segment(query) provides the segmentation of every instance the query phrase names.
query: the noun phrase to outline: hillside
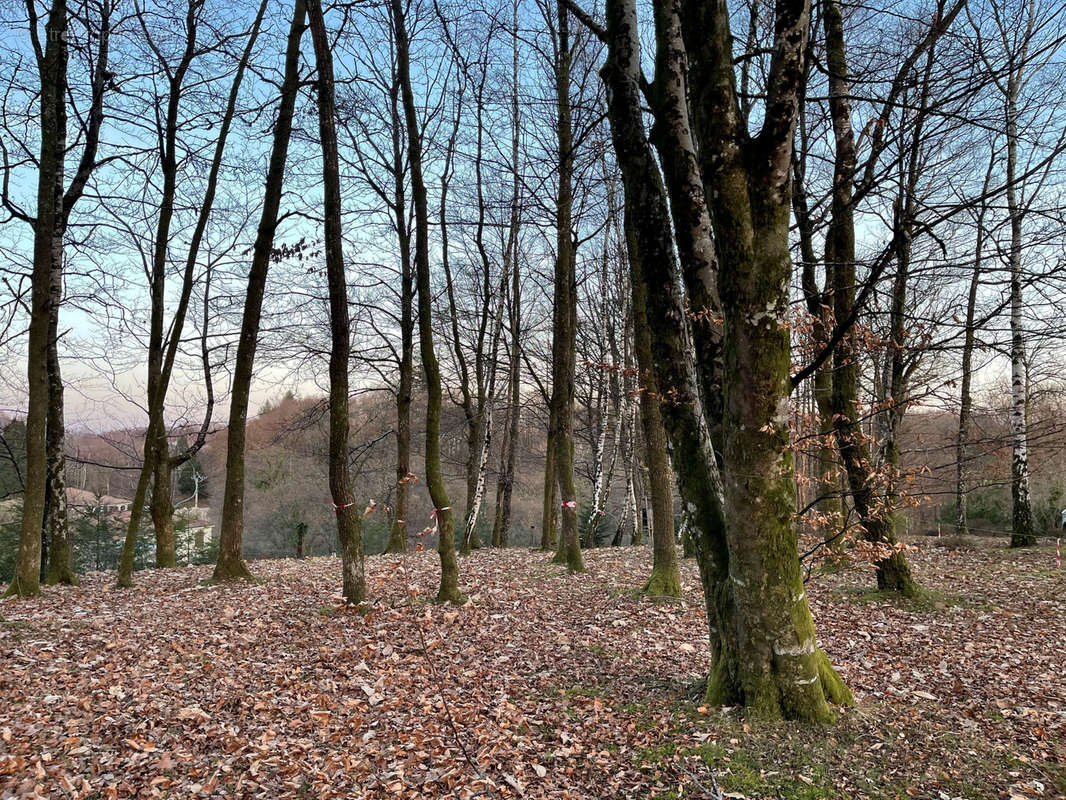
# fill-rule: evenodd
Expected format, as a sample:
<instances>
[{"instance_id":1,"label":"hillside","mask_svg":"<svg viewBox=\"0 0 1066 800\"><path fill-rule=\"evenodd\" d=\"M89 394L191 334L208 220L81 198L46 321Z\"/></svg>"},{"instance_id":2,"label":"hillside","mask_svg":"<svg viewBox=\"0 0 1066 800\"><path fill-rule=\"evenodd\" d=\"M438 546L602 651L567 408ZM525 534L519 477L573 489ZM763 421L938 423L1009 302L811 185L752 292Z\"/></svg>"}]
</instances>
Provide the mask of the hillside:
<instances>
[{"instance_id":1,"label":"hillside","mask_svg":"<svg viewBox=\"0 0 1066 800\"><path fill-rule=\"evenodd\" d=\"M922 583L940 594L918 605L890 602L870 593L867 567L814 572L807 584L823 647L857 696L828 736L821 729L783 724L749 726L734 709L708 709L693 701L708 664L705 619L693 563L684 563L685 597L679 604L657 605L629 594L650 567L650 551L638 547L589 551L589 574L569 577L539 554L520 551L482 552L461 561L461 581L472 601L461 609L425 604L436 582L437 559L430 553L368 559L369 613L362 615L338 605L339 568L334 558L253 563L260 584L203 586L209 567L138 573L136 590L115 593L111 574L86 575L80 588L47 588L41 599L0 601L0 797L98 798L145 796L303 798L391 797L666 798L1066 798L1066 584L1051 551L924 548L911 554Z\"/></svg>"}]
</instances>

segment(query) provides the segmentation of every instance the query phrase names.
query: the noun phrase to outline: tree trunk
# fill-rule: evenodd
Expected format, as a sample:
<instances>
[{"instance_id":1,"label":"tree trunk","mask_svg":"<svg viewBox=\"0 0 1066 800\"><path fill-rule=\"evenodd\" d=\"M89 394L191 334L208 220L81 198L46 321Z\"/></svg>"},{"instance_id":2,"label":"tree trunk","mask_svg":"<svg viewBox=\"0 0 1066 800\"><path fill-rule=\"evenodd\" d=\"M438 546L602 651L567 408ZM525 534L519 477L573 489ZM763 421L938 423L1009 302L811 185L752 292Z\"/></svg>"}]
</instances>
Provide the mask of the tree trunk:
<instances>
[{"instance_id":1,"label":"tree trunk","mask_svg":"<svg viewBox=\"0 0 1066 800\"><path fill-rule=\"evenodd\" d=\"M1010 424L1012 447L1011 475L1012 519L1011 547L1033 546L1037 541L1033 524L1029 481L1028 454L1025 332L1023 317L1022 268L1022 230L1024 210L1019 204L1017 188L1017 147L1018 143L1017 116L1018 80L1016 67L1012 65L1006 92L1007 206L1011 234L1009 256L1011 356L1011 403Z\"/></svg>"},{"instance_id":2,"label":"tree trunk","mask_svg":"<svg viewBox=\"0 0 1066 800\"><path fill-rule=\"evenodd\" d=\"M642 588L643 593L652 597L681 597L681 586L674 532L671 468L661 410L662 394L655 376L651 334L648 317L646 293L651 283L634 278L631 282L635 348L640 379L640 408L648 471L648 483L651 495L653 564L650 576Z\"/></svg>"},{"instance_id":3,"label":"tree trunk","mask_svg":"<svg viewBox=\"0 0 1066 800\"><path fill-rule=\"evenodd\" d=\"M296 97L298 93L300 44L306 12L304 0L295 0L293 16L288 33L284 77L265 187L263 206L254 246L232 382L227 438L226 476L220 528L219 553L213 577L217 580L252 577L242 557L245 468L244 454L249 397L266 280L272 256Z\"/></svg>"},{"instance_id":4,"label":"tree trunk","mask_svg":"<svg viewBox=\"0 0 1066 800\"><path fill-rule=\"evenodd\" d=\"M415 263L418 298L418 317L420 350L427 391L425 454L426 482L434 507L434 516L439 531L438 549L441 565L441 579L436 601L462 603L465 599L458 589L458 568L454 544L454 525L451 504L444 482L441 464L440 435L442 391L440 370L434 349L432 323L432 299L430 281L428 200L423 174L422 152L417 113L411 80L409 46L403 0L390 0L396 41L398 74L408 135L407 139L412 191L415 207Z\"/></svg>"},{"instance_id":5,"label":"tree trunk","mask_svg":"<svg viewBox=\"0 0 1066 800\"><path fill-rule=\"evenodd\" d=\"M47 455L48 490L49 498L47 520L50 541L48 551L48 567L45 576L45 584L64 584L73 585L77 583L72 564L73 544L68 520L65 475L65 448L64 391L58 352L58 315L62 297L62 264L53 269L52 280L52 293L49 326L48 365L49 400L46 437Z\"/></svg>"},{"instance_id":6,"label":"tree trunk","mask_svg":"<svg viewBox=\"0 0 1066 800\"><path fill-rule=\"evenodd\" d=\"M556 428L555 407L553 403L549 403L549 419L545 442L545 453L544 486L542 496L542 517L540 549L546 552L554 552L557 548L558 531L557 526L557 491L555 462L556 442Z\"/></svg>"},{"instance_id":7,"label":"tree trunk","mask_svg":"<svg viewBox=\"0 0 1066 800\"><path fill-rule=\"evenodd\" d=\"M521 223L521 180L519 172L520 121L519 94L519 38L515 35L512 48L511 99L512 131L511 144L512 192L508 235L504 253L505 271L510 270L511 279L509 312L510 356L508 375L508 415L504 446L501 456L502 465L497 492L497 512L493 534L493 546L507 547L511 522L511 509L521 421L520 389L521 286L519 267L519 235ZM512 2L512 27L518 31L519 1Z\"/></svg>"},{"instance_id":8,"label":"tree trunk","mask_svg":"<svg viewBox=\"0 0 1066 800\"><path fill-rule=\"evenodd\" d=\"M20 535L13 578L5 594L27 597L39 594L42 553L42 532L45 514L45 499L48 479L46 434L49 396L48 354L54 270L61 268L63 244L62 208L66 141L67 30L67 6L64 0L53 0L46 25L46 46L38 65L41 79L41 152L38 170L37 212L34 227L34 245L27 367L26 468Z\"/></svg>"},{"instance_id":9,"label":"tree trunk","mask_svg":"<svg viewBox=\"0 0 1066 800\"><path fill-rule=\"evenodd\" d=\"M961 357L960 406L956 444L956 535L963 536L969 533L967 511L968 481L968 447L972 422L972 363L976 332L976 302L982 274L985 228L984 221L988 203L983 201L979 209L976 221L976 236L974 254L974 265L968 290L963 347ZM993 159L989 164L982 190L982 197L987 195L995 163Z\"/></svg>"},{"instance_id":10,"label":"tree trunk","mask_svg":"<svg viewBox=\"0 0 1066 800\"><path fill-rule=\"evenodd\" d=\"M571 573L585 571L578 535L577 502L573 460L573 413L575 382L575 341L577 321L577 296L575 266L576 257L572 226L572 185L574 166L573 142L571 122L570 85L571 44L569 34L569 14L565 0L557 0L557 58L554 70L557 113L558 192L556 214L556 253L554 269L554 297L552 363L552 407L555 413L554 467L561 509L560 552Z\"/></svg>"},{"instance_id":11,"label":"tree trunk","mask_svg":"<svg viewBox=\"0 0 1066 800\"><path fill-rule=\"evenodd\" d=\"M406 195L401 136L402 124L399 107L399 86L397 80L391 97L393 162L394 168L394 211L401 263L401 315L400 320L401 342L401 356L399 366L399 381L396 398L397 418L396 445L397 454L396 467L397 479L393 521L385 553L401 553L407 551L407 524L409 512L409 498L412 476L410 469L411 424L410 419L413 377L414 290L411 260L411 238L408 226L408 206Z\"/></svg>"},{"instance_id":12,"label":"tree trunk","mask_svg":"<svg viewBox=\"0 0 1066 800\"><path fill-rule=\"evenodd\" d=\"M320 0L308 0L307 10L317 69L317 97L323 173L324 244L329 298L331 345L329 364L330 392L329 437L329 481L333 505L336 515L341 554L343 583L342 593L346 603L355 605L364 602L366 594L360 511L355 505L349 468L349 385L350 325L341 222L342 210L332 54Z\"/></svg>"},{"instance_id":13,"label":"tree trunk","mask_svg":"<svg viewBox=\"0 0 1066 800\"><path fill-rule=\"evenodd\" d=\"M723 488L727 571L711 589L731 593L732 609L726 623L735 651L735 673L712 676L708 689L711 696L734 696L758 715L812 721L832 719L826 700L849 701L850 695L816 644L814 627L801 577L794 523L794 474L789 437L790 351L789 290L792 268L789 250L791 153L811 9L805 0L784 0L775 6L774 49L767 78L763 125L758 137L749 137L736 94L728 5L722 0L707 0L688 6L683 35L691 61L691 90L701 170L714 231L724 323L723 376L724 481L713 489ZM716 529L695 517L698 551ZM674 460L679 476L690 466ZM648 309L653 332L659 328ZM695 495L682 491L688 503Z\"/></svg>"},{"instance_id":14,"label":"tree trunk","mask_svg":"<svg viewBox=\"0 0 1066 800\"><path fill-rule=\"evenodd\" d=\"M150 479L155 475L164 482L155 488L161 505L150 510L157 526L157 565L176 565L176 556L173 552L173 522L165 511L171 504L170 472L175 465L182 463L202 446L208 431L214 400L207 343L208 295L209 276L204 279L204 330L201 341L207 398L205 417L195 446L171 459L164 419L166 396L199 266L199 253L213 205L223 154L234 114L239 90L265 12L266 0L261 3L236 71L216 142L205 191L187 251L181 289L169 330L169 342L164 327L170 227L174 215L178 174L177 137L182 126L179 114L185 77L199 52L196 41L202 5L189 4L185 20L185 45L178 64L174 67L164 62L161 66L168 77L167 112L159 121L160 163L163 182L153 249L150 282L151 306L147 377L148 423L145 437L144 456L125 537L116 583L120 587L131 587L136 543ZM167 465L157 465L157 459L168 459Z\"/></svg>"},{"instance_id":15,"label":"tree trunk","mask_svg":"<svg viewBox=\"0 0 1066 800\"><path fill-rule=\"evenodd\" d=\"M155 459L154 478L150 510L155 534L156 548L156 558L155 563L157 568L171 568L177 566L176 547L173 520L174 509L172 499L171 461L168 447L165 438L159 444Z\"/></svg>"},{"instance_id":16,"label":"tree trunk","mask_svg":"<svg viewBox=\"0 0 1066 800\"><path fill-rule=\"evenodd\" d=\"M857 513L863 526L865 540L888 545L893 551L877 563L878 588L914 597L921 589L913 579L904 552L897 548L893 516L876 497L873 485L872 462L861 431L858 409L859 366L857 334L853 326L835 350L833 356L832 408L836 438ZM844 45L843 21L838 0L828 0L823 9L830 77L830 103L836 146L831 218L826 240L825 265L832 265L832 294L835 317L839 324L851 317L855 302L856 279L853 186L856 169L855 140L851 122L850 89Z\"/></svg>"}]
</instances>

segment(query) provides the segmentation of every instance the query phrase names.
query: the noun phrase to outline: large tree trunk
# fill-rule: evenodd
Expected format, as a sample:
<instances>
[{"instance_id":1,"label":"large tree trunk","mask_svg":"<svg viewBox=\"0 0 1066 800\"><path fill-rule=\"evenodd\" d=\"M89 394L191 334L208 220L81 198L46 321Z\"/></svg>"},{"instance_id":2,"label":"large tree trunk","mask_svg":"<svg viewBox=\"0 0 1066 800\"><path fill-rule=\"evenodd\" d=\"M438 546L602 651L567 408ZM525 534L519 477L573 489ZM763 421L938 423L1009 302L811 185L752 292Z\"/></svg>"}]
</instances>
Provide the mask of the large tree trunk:
<instances>
[{"instance_id":1,"label":"large tree trunk","mask_svg":"<svg viewBox=\"0 0 1066 800\"><path fill-rule=\"evenodd\" d=\"M48 351L53 287L53 271L61 268L63 243L62 207L66 142L67 26L67 4L62 0L53 0L46 26L46 43L43 55L38 55L41 84L41 152L38 171L37 211L34 227L34 246L27 368L26 471L20 536L13 578L6 595L32 596L39 593L46 489L48 480L46 434L49 399Z\"/></svg>"},{"instance_id":2,"label":"large tree trunk","mask_svg":"<svg viewBox=\"0 0 1066 800\"><path fill-rule=\"evenodd\" d=\"M789 436L790 352L789 291L792 268L789 250L791 149L804 73L803 58L810 25L810 5L804 0L783 0L775 6L774 47L767 78L763 128L757 137L750 137L736 95L728 5L722 0L708 0L690 5L683 32L691 62L691 92L702 176L714 231L724 323L723 351L724 508L728 584L733 604L728 627L735 649L736 668L729 682L712 680L709 689L733 695L759 715L816 721L832 718L825 700L848 701L851 696L819 649L800 571L793 518L795 483Z\"/></svg>"},{"instance_id":3,"label":"large tree trunk","mask_svg":"<svg viewBox=\"0 0 1066 800\"><path fill-rule=\"evenodd\" d=\"M288 33L284 76L265 187L263 207L255 241L233 374L227 435L226 476L220 529L219 552L213 578L217 580L252 577L242 557L245 468L244 454L249 397L266 280L272 256L296 97L299 89L299 66L300 44L306 13L304 0L295 0L293 16Z\"/></svg>"},{"instance_id":4,"label":"large tree trunk","mask_svg":"<svg viewBox=\"0 0 1066 800\"><path fill-rule=\"evenodd\" d=\"M567 564L570 572L585 572L578 534L577 499L574 472L573 412L575 383L575 342L577 321L576 256L572 225L572 186L574 163L570 97L570 75L571 47L569 33L569 15L565 0L557 0L557 59L554 71L557 113L558 189L556 215L556 253L554 271L554 296L552 362L552 407L555 413L554 467L561 510L560 550L555 560Z\"/></svg>"},{"instance_id":5,"label":"large tree trunk","mask_svg":"<svg viewBox=\"0 0 1066 800\"><path fill-rule=\"evenodd\" d=\"M893 551L877 563L878 588L912 596L919 592L904 554L896 545L893 516L876 495L870 455L863 436L858 408L859 374L859 343L857 333L852 326L835 350L833 356L832 407L836 438L857 513L864 529L863 537L869 541L888 545ZM856 149L851 120L850 89L844 45L843 18L838 0L827 0L823 10L830 77L830 103L836 146L830 223L825 246L825 262L832 275L831 285L835 317L839 324L851 317L854 308L856 280L853 185L856 169Z\"/></svg>"},{"instance_id":6,"label":"large tree trunk","mask_svg":"<svg viewBox=\"0 0 1066 800\"><path fill-rule=\"evenodd\" d=\"M332 55L320 0L308 0L308 15L317 69L317 97L323 173L324 244L329 298L331 342L329 365L330 389L329 438L329 481L333 505L336 513L342 563L343 597L348 604L362 604L366 594L360 512L355 506L349 467L349 384L350 326L341 224L342 211Z\"/></svg>"},{"instance_id":7,"label":"large tree trunk","mask_svg":"<svg viewBox=\"0 0 1066 800\"><path fill-rule=\"evenodd\" d=\"M441 565L441 579L436 601L460 603L465 600L458 587L458 568L454 544L454 518L441 467L440 435L442 390L440 370L434 348L432 324L432 300L430 280L428 199L423 175L422 152L417 113L411 80L409 45L403 0L390 0L396 41L398 74L408 135L407 139L412 191L415 207L415 263L418 298L418 316L420 351L426 383L427 400L425 448L426 482L434 507L434 517L438 531L438 549Z\"/></svg>"}]
</instances>

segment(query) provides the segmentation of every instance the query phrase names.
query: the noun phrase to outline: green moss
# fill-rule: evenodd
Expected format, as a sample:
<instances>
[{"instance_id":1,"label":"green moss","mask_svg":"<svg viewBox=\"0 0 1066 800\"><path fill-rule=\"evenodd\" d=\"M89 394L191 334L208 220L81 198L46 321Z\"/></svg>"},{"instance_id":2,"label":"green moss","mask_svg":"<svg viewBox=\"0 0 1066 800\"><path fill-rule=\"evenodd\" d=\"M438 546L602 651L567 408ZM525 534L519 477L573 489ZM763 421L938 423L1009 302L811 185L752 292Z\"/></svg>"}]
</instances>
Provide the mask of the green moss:
<instances>
[{"instance_id":1,"label":"green moss","mask_svg":"<svg viewBox=\"0 0 1066 800\"><path fill-rule=\"evenodd\" d=\"M680 597L682 592L679 572L675 569L671 570L655 567L652 572L647 582L642 586L640 593L656 601L676 602Z\"/></svg>"}]
</instances>

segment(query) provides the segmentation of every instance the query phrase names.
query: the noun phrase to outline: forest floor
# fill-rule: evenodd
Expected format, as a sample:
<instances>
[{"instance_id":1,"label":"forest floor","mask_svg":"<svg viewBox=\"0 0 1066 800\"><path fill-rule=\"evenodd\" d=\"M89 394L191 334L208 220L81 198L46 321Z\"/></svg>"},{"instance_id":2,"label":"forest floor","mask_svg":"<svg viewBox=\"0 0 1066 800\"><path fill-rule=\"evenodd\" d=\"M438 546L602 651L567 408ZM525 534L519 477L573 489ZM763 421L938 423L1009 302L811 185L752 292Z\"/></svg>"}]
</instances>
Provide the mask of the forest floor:
<instances>
[{"instance_id":1,"label":"forest floor","mask_svg":"<svg viewBox=\"0 0 1066 800\"><path fill-rule=\"evenodd\" d=\"M651 566L648 548L601 549L585 553L589 574L570 577L539 553L483 551L460 561L461 580L472 601L462 608L432 605L437 573L436 553L368 558L369 614L344 609L338 602L339 564L330 558L254 562L257 584L206 586L207 566L137 573L135 590L114 591L112 574L87 575L79 588L48 588L40 599L0 602L0 798L224 797L231 798L481 797L486 798L997 798L1066 797L1066 572L1056 571L1053 550L949 549L924 539L910 557L931 596L919 602L897 602L872 593L870 567L818 568L807 581L820 642L857 697L832 728L746 721L737 709L705 708L698 687L707 667L706 626L694 564L684 563L685 598L681 603L656 604L631 594Z\"/></svg>"}]
</instances>

